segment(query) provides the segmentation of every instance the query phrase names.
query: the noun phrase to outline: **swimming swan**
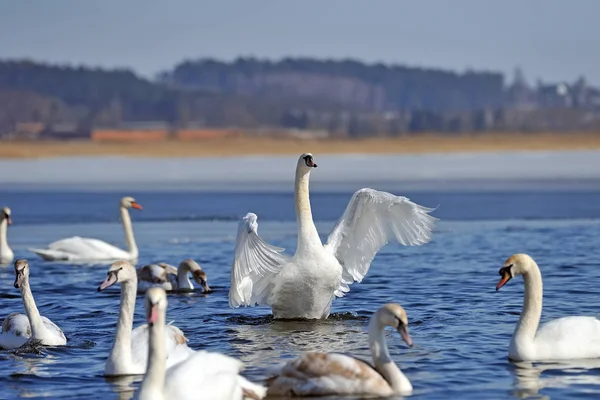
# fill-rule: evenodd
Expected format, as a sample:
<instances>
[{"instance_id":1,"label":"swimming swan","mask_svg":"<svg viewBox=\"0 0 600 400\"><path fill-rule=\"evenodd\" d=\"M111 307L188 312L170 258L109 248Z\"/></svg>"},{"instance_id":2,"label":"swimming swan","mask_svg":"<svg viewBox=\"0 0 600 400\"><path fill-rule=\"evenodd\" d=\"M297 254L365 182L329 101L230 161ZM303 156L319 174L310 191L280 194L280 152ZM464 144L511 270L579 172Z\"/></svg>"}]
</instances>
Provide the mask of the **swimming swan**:
<instances>
[{"instance_id":1,"label":"swimming swan","mask_svg":"<svg viewBox=\"0 0 600 400\"><path fill-rule=\"evenodd\" d=\"M5 319L2 325L2 331L0 334L0 348L7 349L12 349L20 347L29 341L36 341L45 346L59 346L66 345L67 340L61 329L48 318L40 315L35 303L29 284L29 266L27 260L22 259L15 261L14 266L16 278L13 286L20 289L26 314L12 313Z\"/></svg>"},{"instance_id":2,"label":"swimming swan","mask_svg":"<svg viewBox=\"0 0 600 400\"><path fill-rule=\"evenodd\" d=\"M263 398L266 393L266 388L250 382L239 374L243 367L241 362L225 355L203 351L198 352L173 367L166 369L165 331L166 311L168 302L164 289L157 287L147 289L145 300L145 306L147 319L149 327L148 367L136 398L142 400L158 400L162 399L193 400L209 399L214 400L229 400L246 398L257 399Z\"/></svg>"},{"instance_id":3,"label":"swimming swan","mask_svg":"<svg viewBox=\"0 0 600 400\"><path fill-rule=\"evenodd\" d=\"M395 395L410 395L413 389L411 383L392 360L390 356L385 342L384 333L385 326L396 328L408 346L412 347L412 340L408 332L408 322L405 310L398 304L390 303L384 305L375 313L371 316L368 327L369 337L369 347L371 351L374 366L351 356L337 353L307 353L287 363L282 369L279 375L270 379L268 383L268 395L285 396L373 395L383 397Z\"/></svg>"},{"instance_id":4,"label":"swimming swan","mask_svg":"<svg viewBox=\"0 0 600 400\"><path fill-rule=\"evenodd\" d=\"M127 260L136 260L139 254L132 228L131 220L128 209L132 208L141 210L142 208L133 197L123 197L120 202L120 212L124 230L128 251L123 250L101 240L89 238L84 238L77 236L60 240L50 244L47 249L29 249L33 252L46 260L53 261L59 260L66 261Z\"/></svg>"},{"instance_id":5,"label":"swimming swan","mask_svg":"<svg viewBox=\"0 0 600 400\"><path fill-rule=\"evenodd\" d=\"M196 283L202 286L204 292L210 292L210 287L208 286L206 273L202 269L193 259L187 259L180 262L177 268L171 265L164 263L152 264L144 265L137 270L138 280L138 291L145 291L150 287L161 287L167 291L191 291L195 289L187 274L191 273Z\"/></svg>"},{"instance_id":6,"label":"swimming swan","mask_svg":"<svg viewBox=\"0 0 600 400\"><path fill-rule=\"evenodd\" d=\"M137 274L134 266L129 261L117 261L111 265L104 282L98 287L98 291L102 291L116 283L121 283L120 309L114 342L105 366L105 376L130 375L139 375L145 373L147 364L148 328L146 324L133 328L133 320L137 288ZM186 345L188 340L180 329L172 325L168 325L166 337L166 357L167 367L187 358L187 357L195 352Z\"/></svg>"},{"instance_id":7,"label":"swimming swan","mask_svg":"<svg viewBox=\"0 0 600 400\"><path fill-rule=\"evenodd\" d=\"M13 261L14 257L14 253L8 244L7 237L7 226L12 224L11 215L11 210L7 207L3 207L0 211L0 264L7 264Z\"/></svg>"},{"instance_id":8,"label":"swimming swan","mask_svg":"<svg viewBox=\"0 0 600 400\"><path fill-rule=\"evenodd\" d=\"M263 241L258 234L257 216L249 212L239 224L231 274L231 284L229 294L229 306L235 308L241 306L270 305L275 318L294 318L319 319L328 317L334 296L342 297L349 289L349 284L364 278L376 253L392 239L404 245L420 245L430 241L436 219L428 214L432 209L415 204L407 198L367 188L359 190L353 195L344 213L331 232L324 246L313 221L309 196L309 178L311 170L317 167L311 154L306 152L298 159L295 181L295 206L298 228L298 243L295 255L291 257L282 253L284 249L270 245Z\"/></svg>"},{"instance_id":9,"label":"swimming swan","mask_svg":"<svg viewBox=\"0 0 600 400\"><path fill-rule=\"evenodd\" d=\"M540 269L534 260L528 254L515 254L506 260L503 267L499 271L501 278L496 287L497 291L515 276L522 275L525 287L523 309L509 346L509 359L517 361L534 361L596 358L600 357L600 320L594 317L574 316L555 319L544 324L538 329L542 308L543 287Z\"/></svg>"}]
</instances>

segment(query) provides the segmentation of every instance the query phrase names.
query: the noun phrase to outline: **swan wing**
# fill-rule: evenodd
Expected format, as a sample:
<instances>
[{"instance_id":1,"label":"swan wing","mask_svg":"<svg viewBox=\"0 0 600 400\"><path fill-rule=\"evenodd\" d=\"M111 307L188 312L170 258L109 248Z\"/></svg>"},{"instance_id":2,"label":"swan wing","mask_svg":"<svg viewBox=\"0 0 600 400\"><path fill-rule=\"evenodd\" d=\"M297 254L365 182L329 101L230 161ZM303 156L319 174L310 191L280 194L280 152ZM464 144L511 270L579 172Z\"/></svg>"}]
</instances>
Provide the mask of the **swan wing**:
<instances>
[{"instance_id":1,"label":"swan wing","mask_svg":"<svg viewBox=\"0 0 600 400\"><path fill-rule=\"evenodd\" d=\"M2 324L2 327L0 335L0 349L12 349L17 348L26 343L31 334L31 330L29 320L25 314L13 313L6 317Z\"/></svg>"},{"instance_id":2,"label":"swan wing","mask_svg":"<svg viewBox=\"0 0 600 400\"><path fill-rule=\"evenodd\" d=\"M267 244L258 234L257 215L249 212L240 223L238 229L231 274L231 285L229 293L229 306L235 308L241 305L250 306L257 304L265 304L268 298L272 281L283 265L292 258L282 253L285 249Z\"/></svg>"},{"instance_id":3,"label":"swan wing","mask_svg":"<svg viewBox=\"0 0 600 400\"><path fill-rule=\"evenodd\" d=\"M167 364L167 368L185 359L195 352L187 346L188 340L180 329L170 324L166 326L166 333L165 338L166 342ZM132 332L132 360L137 369L145 371L148 358L149 333L147 324L143 324L135 328Z\"/></svg>"},{"instance_id":4,"label":"swan wing","mask_svg":"<svg viewBox=\"0 0 600 400\"><path fill-rule=\"evenodd\" d=\"M342 216L333 229L328 238L324 247L333 253L343 268L342 282L335 294L342 297L349 289L348 285L355 281L360 282L365 276L376 253L391 240L395 240L404 245L419 245L430 242L436 219L429 214L433 209L421 206L402 196L397 196L387 192L364 188L355 192Z\"/></svg>"},{"instance_id":5,"label":"swan wing","mask_svg":"<svg viewBox=\"0 0 600 400\"><path fill-rule=\"evenodd\" d=\"M48 318L44 316L41 316L42 320L43 323L46 328L56 339L56 343L62 343L63 345L66 344L67 340L62 330L54 323Z\"/></svg>"},{"instance_id":6,"label":"swan wing","mask_svg":"<svg viewBox=\"0 0 600 400\"><path fill-rule=\"evenodd\" d=\"M369 365L362 361L346 355L334 353L307 353L285 364L279 375L270 380L268 391L269 395L284 396L294 395L299 396L314 396L372 394L383 396L392 394L391 388L384 378Z\"/></svg>"},{"instance_id":7,"label":"swan wing","mask_svg":"<svg viewBox=\"0 0 600 400\"><path fill-rule=\"evenodd\" d=\"M241 399L244 391L239 374L243 367L241 362L233 358L217 353L199 351L181 362L168 369L165 378L165 393L168 398L185 400L190 399ZM264 396L264 388L262 396L253 398L260 398Z\"/></svg>"},{"instance_id":8,"label":"swan wing","mask_svg":"<svg viewBox=\"0 0 600 400\"><path fill-rule=\"evenodd\" d=\"M538 350L540 359L571 359L594 358L600 357L600 320L594 317L582 316L571 316L552 320L540 326L536 334L535 340L535 344Z\"/></svg>"}]
</instances>

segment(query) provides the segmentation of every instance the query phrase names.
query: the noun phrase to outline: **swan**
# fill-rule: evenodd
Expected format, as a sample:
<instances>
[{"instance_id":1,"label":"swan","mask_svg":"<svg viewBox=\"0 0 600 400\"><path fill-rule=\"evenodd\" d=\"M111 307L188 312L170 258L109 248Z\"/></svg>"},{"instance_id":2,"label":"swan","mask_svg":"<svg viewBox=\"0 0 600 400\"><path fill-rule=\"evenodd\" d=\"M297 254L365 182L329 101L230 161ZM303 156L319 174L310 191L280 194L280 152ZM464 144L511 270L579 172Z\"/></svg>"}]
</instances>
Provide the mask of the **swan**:
<instances>
[{"instance_id":1,"label":"swan","mask_svg":"<svg viewBox=\"0 0 600 400\"><path fill-rule=\"evenodd\" d=\"M337 353L307 353L287 363L281 370L280 374L268 380L268 395L283 396L319 396L342 395L371 395L383 397L395 395L410 395L413 390L411 383L390 357L384 337L384 330L387 325L398 330L402 338L410 348L413 344L408 331L408 320L405 310L400 305L393 303L383 304L371 317L368 326L369 344L374 366L351 356Z\"/></svg>"},{"instance_id":2,"label":"swan","mask_svg":"<svg viewBox=\"0 0 600 400\"><path fill-rule=\"evenodd\" d=\"M204 292L210 292L210 287L208 286L206 273L202 269L193 259L187 259L180 262L177 268L171 265L165 263L151 264L141 267L137 270L138 282L138 291L144 291L151 287L159 286L168 291L193 291L194 287L187 274L191 272L195 281L202 286Z\"/></svg>"},{"instance_id":3,"label":"swan","mask_svg":"<svg viewBox=\"0 0 600 400\"><path fill-rule=\"evenodd\" d=\"M29 265L26 259L15 260L14 266L16 278L13 286L20 289L23 303L25 309L26 315L15 313L10 314L4 321L2 325L2 330L0 334L0 348L7 349L12 349L20 347L29 341L35 341L45 346L59 346L66 345L67 340L61 329L48 318L40 315L35 303L29 284Z\"/></svg>"},{"instance_id":4,"label":"swan","mask_svg":"<svg viewBox=\"0 0 600 400\"><path fill-rule=\"evenodd\" d=\"M84 238L77 236L60 240L50 244L47 249L29 249L33 252L46 260L53 261L82 261L105 260L136 260L138 256L138 249L135 241L130 217L128 209L132 208L141 210L142 208L133 197L123 197L120 202L120 212L125 234L128 251L123 250L103 241L96 239Z\"/></svg>"},{"instance_id":5,"label":"swan","mask_svg":"<svg viewBox=\"0 0 600 400\"><path fill-rule=\"evenodd\" d=\"M206 399L215 400L227 400L247 398L256 399L262 399L266 393L266 388L248 381L239 374L243 367L241 362L233 358L217 353L200 351L174 366L166 369L165 362L166 357L165 340L165 329L166 311L168 302L164 289L157 287L147 289L145 300L145 306L147 319L149 327L148 367L136 398L142 400L157 400L161 399L196 400Z\"/></svg>"},{"instance_id":6,"label":"swan","mask_svg":"<svg viewBox=\"0 0 600 400\"><path fill-rule=\"evenodd\" d=\"M116 283L121 283L120 309L114 342L112 348L105 365L105 376L132 375L141 375L146 371L148 338L148 326L144 324L133 329L133 320L137 287L137 276L135 268L130 262L124 260L115 262L110 267L105 280L96 290L102 291ZM195 352L186 345L188 340L180 329L170 324L167 328L166 343L167 366L172 366Z\"/></svg>"},{"instance_id":7,"label":"swan","mask_svg":"<svg viewBox=\"0 0 600 400\"><path fill-rule=\"evenodd\" d=\"M380 248L394 239L404 245L420 245L430 241L436 218L428 214L432 209L415 204L407 198L367 188L361 189L354 193L345 211L331 232L324 246L313 221L309 196L309 178L311 170L317 166L311 153L303 153L298 160L295 179L295 206L298 228L297 250L293 257L283 253L284 249L267 244L258 234L257 215L249 212L239 224L231 273L231 284L229 294L229 304L233 309L241 306L270 305L275 318L288 319L323 319L329 316L331 304L335 296L342 297L349 289L349 284L362 280L367 273L371 262Z\"/></svg>"},{"instance_id":8,"label":"swan","mask_svg":"<svg viewBox=\"0 0 600 400\"><path fill-rule=\"evenodd\" d=\"M499 271L501 278L496 287L497 291L515 276L522 275L525 287L523 309L509 346L509 359L516 361L540 361L595 358L600 357L600 320L594 317L580 316L563 317L547 322L538 329L542 308L543 287L541 273L537 263L528 254L514 254L506 260L503 267Z\"/></svg>"},{"instance_id":9,"label":"swan","mask_svg":"<svg viewBox=\"0 0 600 400\"><path fill-rule=\"evenodd\" d=\"M12 224L11 215L11 210L7 207L3 207L0 211L0 264L7 264L13 261L14 257L14 254L7 241L7 226Z\"/></svg>"}]
</instances>

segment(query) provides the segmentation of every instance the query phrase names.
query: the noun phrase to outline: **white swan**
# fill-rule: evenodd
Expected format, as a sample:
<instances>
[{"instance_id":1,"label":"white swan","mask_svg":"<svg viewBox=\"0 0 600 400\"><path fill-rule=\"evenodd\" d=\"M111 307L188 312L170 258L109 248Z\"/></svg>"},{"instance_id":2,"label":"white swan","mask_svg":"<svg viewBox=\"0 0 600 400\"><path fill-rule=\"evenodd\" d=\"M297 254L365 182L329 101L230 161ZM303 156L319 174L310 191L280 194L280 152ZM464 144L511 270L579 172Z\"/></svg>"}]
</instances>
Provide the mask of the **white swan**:
<instances>
[{"instance_id":1,"label":"white swan","mask_svg":"<svg viewBox=\"0 0 600 400\"><path fill-rule=\"evenodd\" d=\"M98 291L102 291L116 283L121 283L120 309L114 342L105 366L105 375L108 376L145 374L147 363L148 328L146 324L133 328L133 320L137 287L137 277L135 268L129 261L117 261L111 265L104 282L98 287ZM166 363L170 366L185 359L195 352L186 345L188 340L180 329L170 324L167 328L166 343Z\"/></svg>"},{"instance_id":2,"label":"white swan","mask_svg":"<svg viewBox=\"0 0 600 400\"><path fill-rule=\"evenodd\" d=\"M167 299L164 289L157 287L147 289L145 300L146 314L150 332L150 339L148 349L148 367L136 398L142 400L157 400L161 399L194 400L208 399L213 400L229 400L246 398L260 399L266 395L266 388L248 381L239 374L243 367L240 361L221 354L202 351L198 352L167 370L165 365L166 353L164 342Z\"/></svg>"},{"instance_id":3,"label":"white swan","mask_svg":"<svg viewBox=\"0 0 600 400\"><path fill-rule=\"evenodd\" d=\"M7 226L12 224L11 215L11 210L7 207L3 207L0 211L0 264L6 264L12 262L14 258L14 254L12 250L8 244L7 237Z\"/></svg>"},{"instance_id":4,"label":"white swan","mask_svg":"<svg viewBox=\"0 0 600 400\"><path fill-rule=\"evenodd\" d=\"M132 228L131 219L128 210L130 208L143 209L132 197L125 197L121 199L120 208L121 219L123 224L128 252L98 239L84 238L77 236L60 240L50 244L47 249L29 249L46 260L55 261L59 260L68 261L120 260L136 260L139 255Z\"/></svg>"},{"instance_id":5,"label":"white swan","mask_svg":"<svg viewBox=\"0 0 600 400\"><path fill-rule=\"evenodd\" d=\"M145 291L151 287L161 287L167 291L191 291L195 289L187 274L191 273L195 281L202 286L204 292L210 292L210 287L208 286L206 273L202 269L193 259L187 259L180 262L177 268L171 265L165 263L151 264L141 267L137 270L138 280L138 291Z\"/></svg>"},{"instance_id":6,"label":"white swan","mask_svg":"<svg viewBox=\"0 0 600 400\"><path fill-rule=\"evenodd\" d=\"M298 228L298 243L295 255L291 257L282 253L284 249L267 244L258 235L257 215L249 212L241 222L238 230L231 275L229 298L230 307L262 305L270 305L275 318L295 318L316 319L328 317L333 297L342 297L354 280L360 282L367 273L371 262L380 248L394 239L404 245L419 245L430 241L436 218L427 214L433 210L413 203L408 198L370 189L362 189L355 192L344 213L329 235L327 243L323 246L312 217L309 195L309 177L311 169L316 167L312 154L306 153L300 156L296 169L295 186L295 206Z\"/></svg>"},{"instance_id":7,"label":"white swan","mask_svg":"<svg viewBox=\"0 0 600 400\"><path fill-rule=\"evenodd\" d=\"M600 357L600 320L594 317L578 316L564 317L547 322L538 329L542 308L543 287L540 269L534 260L528 254L516 254L508 258L499 272L501 278L496 287L497 291L515 276L522 275L525 287L523 309L509 346L509 358L516 361L540 361L573 359L596 358Z\"/></svg>"},{"instance_id":8,"label":"white swan","mask_svg":"<svg viewBox=\"0 0 600 400\"><path fill-rule=\"evenodd\" d=\"M29 284L29 266L27 260L22 259L15 261L14 266L16 277L14 287L20 289L23 303L25 309L26 315L15 313L9 315L4 321L2 325L2 331L0 334L0 348L7 349L12 349L17 348L29 341L35 341L45 346L57 346L66 345L67 340L61 329L46 317L40 315L35 303Z\"/></svg>"},{"instance_id":9,"label":"white swan","mask_svg":"<svg viewBox=\"0 0 600 400\"><path fill-rule=\"evenodd\" d=\"M307 353L287 363L282 369L279 375L270 379L268 383L268 395L283 396L319 396L342 395L371 395L383 397L395 395L410 395L413 389L411 383L390 357L385 341L384 334L385 326L396 328L408 346L412 346L412 340L408 332L408 322L406 312L400 305L393 303L383 305L376 313L371 316L368 327L369 337L369 347L371 351L374 366L351 356L335 353Z\"/></svg>"}]
</instances>

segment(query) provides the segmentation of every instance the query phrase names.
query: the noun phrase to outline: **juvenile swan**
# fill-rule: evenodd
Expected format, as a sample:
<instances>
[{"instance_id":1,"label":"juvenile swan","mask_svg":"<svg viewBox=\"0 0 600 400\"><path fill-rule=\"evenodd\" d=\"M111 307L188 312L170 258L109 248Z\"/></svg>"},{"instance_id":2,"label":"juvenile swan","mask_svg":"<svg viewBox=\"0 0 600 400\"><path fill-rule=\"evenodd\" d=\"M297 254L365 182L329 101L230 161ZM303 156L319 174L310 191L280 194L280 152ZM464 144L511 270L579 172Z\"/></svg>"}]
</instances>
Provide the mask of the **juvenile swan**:
<instances>
[{"instance_id":1,"label":"juvenile swan","mask_svg":"<svg viewBox=\"0 0 600 400\"><path fill-rule=\"evenodd\" d=\"M61 329L46 317L40 315L34 300L29 283L29 266L27 260L22 259L15 261L14 266L16 278L13 286L20 289L23 303L25 309L26 315L15 313L9 315L4 321L2 325L2 331L0 335L0 348L9 349L17 348L29 341L39 341L41 345L50 346L57 346L66 345L67 340Z\"/></svg>"},{"instance_id":2,"label":"juvenile swan","mask_svg":"<svg viewBox=\"0 0 600 400\"><path fill-rule=\"evenodd\" d=\"M596 317L574 316L555 319L544 324L538 329L542 308L543 287L540 269L534 260L528 254L515 254L506 260L503 267L499 271L501 278L496 287L497 291L515 276L522 275L525 287L523 309L509 346L509 358L516 361L535 361L594 358L600 357L600 322Z\"/></svg>"},{"instance_id":3,"label":"juvenile swan","mask_svg":"<svg viewBox=\"0 0 600 400\"><path fill-rule=\"evenodd\" d=\"M241 362L230 357L221 354L202 351L196 353L180 363L166 370L165 328L167 299L164 289L157 287L147 289L145 300L146 315L149 327L148 366L138 394L139 400L159 400L163 399L192 400L208 399L213 400L229 400L245 398L260 399L264 397L267 390L263 387L250 382L238 374L243 367Z\"/></svg>"},{"instance_id":4,"label":"juvenile swan","mask_svg":"<svg viewBox=\"0 0 600 400\"><path fill-rule=\"evenodd\" d=\"M390 303L382 306L371 318L369 324L369 345L373 359L373 366L347 355L332 353L309 353L289 362L284 366L279 375L271 379L268 385L268 395L287 396L370 395L384 397L395 395L410 395L413 389L411 383L392 360L389 354L384 337L384 329L387 325L397 330L408 346L412 346L412 340L408 332L408 322L405 310L398 304Z\"/></svg>"},{"instance_id":5,"label":"juvenile swan","mask_svg":"<svg viewBox=\"0 0 600 400\"><path fill-rule=\"evenodd\" d=\"M349 289L349 285L355 281L360 282L368 272L371 262L379 250L391 240L395 240L404 245L420 245L430 241L436 218L428 214L432 209L415 204L407 198L367 188L359 190L353 195L344 213L335 226L323 246L312 217L309 195L309 178L311 170L317 167L311 154L306 152L298 159L295 181L295 207L298 229L298 245L294 257L283 254L284 249L267 244L258 234L257 215L248 212L239 225L232 267L229 300L230 307L265 305L270 305L275 318L294 318L319 319L328 317L334 296L342 297Z\"/></svg>"},{"instance_id":6,"label":"juvenile swan","mask_svg":"<svg viewBox=\"0 0 600 400\"><path fill-rule=\"evenodd\" d=\"M47 249L29 249L33 252L46 260L54 261L58 260L69 261L91 261L122 260L133 260L137 259L139 253L135 240L132 227L131 220L128 209L132 208L141 210L142 208L133 197L123 197L120 202L120 215L125 233L125 237L128 250L126 251L98 239L84 238L77 236L60 240L50 244Z\"/></svg>"},{"instance_id":7,"label":"juvenile swan","mask_svg":"<svg viewBox=\"0 0 600 400\"><path fill-rule=\"evenodd\" d=\"M7 227L12 224L11 215L11 210L7 207L3 207L0 211L0 264L7 264L13 261L14 257L14 253L8 244L7 237Z\"/></svg>"},{"instance_id":8,"label":"juvenile swan","mask_svg":"<svg viewBox=\"0 0 600 400\"><path fill-rule=\"evenodd\" d=\"M148 350L148 326L145 324L133 329L133 320L137 287L137 274L134 266L129 261L117 261L111 265L104 282L98 288L99 292L117 283L121 283L120 309L114 342L105 366L105 375L109 376L126 375L137 375L142 374L146 371ZM165 340L165 356L168 367L186 358L195 352L186 345L188 340L180 329L172 325L167 325Z\"/></svg>"},{"instance_id":9,"label":"juvenile swan","mask_svg":"<svg viewBox=\"0 0 600 400\"><path fill-rule=\"evenodd\" d=\"M150 287L160 287L167 291L191 291L195 289L187 274L191 273L195 282L202 286L204 292L209 292L210 288L207 282L207 276L198 263L191 259L187 259L180 262L177 268L171 265L164 263L152 264L144 265L137 270L138 280L138 291L145 291Z\"/></svg>"}]
</instances>

